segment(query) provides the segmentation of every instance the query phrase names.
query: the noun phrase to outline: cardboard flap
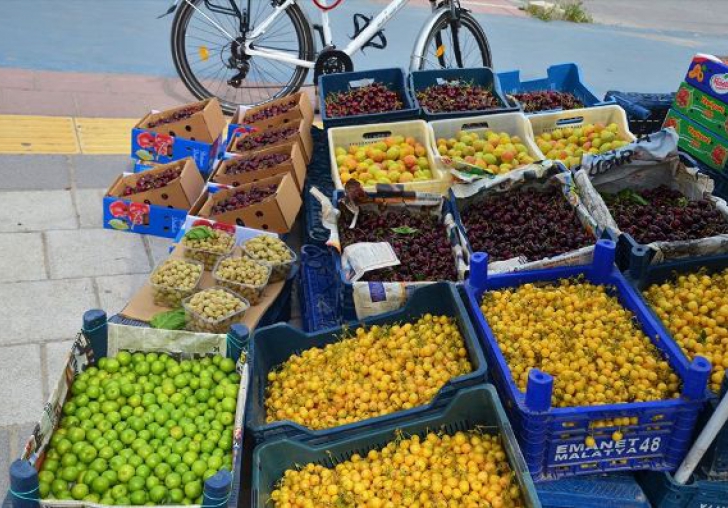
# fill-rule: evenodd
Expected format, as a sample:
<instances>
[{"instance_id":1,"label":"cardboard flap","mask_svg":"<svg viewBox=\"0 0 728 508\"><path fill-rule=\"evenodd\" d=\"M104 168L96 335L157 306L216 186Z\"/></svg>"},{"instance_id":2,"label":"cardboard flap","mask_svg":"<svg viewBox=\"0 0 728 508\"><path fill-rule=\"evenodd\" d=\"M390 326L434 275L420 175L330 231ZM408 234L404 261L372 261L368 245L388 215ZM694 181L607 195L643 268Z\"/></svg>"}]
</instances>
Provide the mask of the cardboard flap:
<instances>
[{"instance_id":1,"label":"cardboard flap","mask_svg":"<svg viewBox=\"0 0 728 508\"><path fill-rule=\"evenodd\" d=\"M213 143L221 134L225 126L225 120L219 102L215 97L203 101L187 104L156 113L150 113L144 116L135 127L156 133L207 143ZM187 118L153 127L148 126L151 121L169 117L175 113L191 107L201 106L201 109Z\"/></svg>"},{"instance_id":2,"label":"cardboard flap","mask_svg":"<svg viewBox=\"0 0 728 508\"><path fill-rule=\"evenodd\" d=\"M155 305L151 284L147 281L144 285L129 301L120 314L128 318L148 322L158 313L172 310L171 308ZM268 285L265 289L259 303L247 310L241 321L252 330L256 327L263 315L273 304L282 291L286 281L279 281ZM211 272L204 271L200 282L199 289L206 289L215 285ZM169 256L178 258L182 257L182 248L178 246Z\"/></svg>"}]
</instances>

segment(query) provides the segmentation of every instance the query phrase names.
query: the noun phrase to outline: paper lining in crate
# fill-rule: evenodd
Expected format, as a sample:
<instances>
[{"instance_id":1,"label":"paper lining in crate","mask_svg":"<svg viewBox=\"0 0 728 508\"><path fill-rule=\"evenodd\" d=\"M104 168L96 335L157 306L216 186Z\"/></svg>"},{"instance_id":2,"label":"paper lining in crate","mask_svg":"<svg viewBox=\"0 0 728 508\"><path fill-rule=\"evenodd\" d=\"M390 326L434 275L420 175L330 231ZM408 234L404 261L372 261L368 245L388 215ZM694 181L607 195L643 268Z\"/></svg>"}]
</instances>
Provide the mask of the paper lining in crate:
<instances>
[{"instance_id":1,"label":"paper lining in crate","mask_svg":"<svg viewBox=\"0 0 728 508\"><path fill-rule=\"evenodd\" d=\"M460 235L463 239L465 259L469 266L473 250L468 239L467 232L460 215L463 208L487 195L491 195L529 188L542 190L557 184L562 192L566 201L572 206L580 222L586 231L595 236L595 244L601 232L597 230L597 223L584 205L581 196L581 189L570 173L560 162L547 160L537 164L533 164L521 169L516 170L495 179L479 179L470 184L460 184L452 186L450 195ZM528 261L520 257L489 262L490 273L500 273L588 264L593 260L594 244L569 252L538 260Z\"/></svg>"},{"instance_id":2,"label":"paper lining in crate","mask_svg":"<svg viewBox=\"0 0 728 508\"><path fill-rule=\"evenodd\" d=\"M451 183L451 178L448 172L441 169L436 164L433 151L429 147L429 132L426 122L418 120L398 122L335 128L328 129L329 153L331 164L331 174L336 190L344 188L338 167L336 149L343 148L348 152L350 147L369 145L380 142L391 136L410 137L424 146L429 167L432 174L432 180L414 181L404 183L390 182L390 185L412 191L445 194ZM364 186L369 192L375 189L374 185ZM361 182L363 186L365 182Z\"/></svg>"},{"instance_id":3,"label":"paper lining in crate","mask_svg":"<svg viewBox=\"0 0 728 508\"><path fill-rule=\"evenodd\" d=\"M104 323L107 329L106 357L114 357L121 351L166 353L178 360L211 356L226 356L228 352L228 337L224 335L193 333L185 331L172 331L108 323ZM75 377L89 367L95 365L103 357L94 352L91 340L83 333L79 333L67 357L65 366L43 410L42 416L37 423L22 452L20 459L27 462L37 470L41 470L51 438L62 418L62 410L69 397ZM237 397L233 429L232 457L233 471L233 487L239 486L240 462L243 440L243 416L247 395L248 367L243 354L236 364L236 370L241 376ZM39 499L40 506L73 508L110 506L95 501L81 500ZM227 501L234 501L236 507L238 492L231 491L228 499L217 506L228 506ZM165 507L175 505L165 503Z\"/></svg>"},{"instance_id":4,"label":"paper lining in crate","mask_svg":"<svg viewBox=\"0 0 728 508\"><path fill-rule=\"evenodd\" d=\"M653 251L646 261L652 264L679 258L709 255L728 252L728 235L719 235L695 240L654 242L650 244L639 244L634 238L620 230L600 193L605 192L616 193L624 189L639 190L651 189L660 185L666 185L681 192L688 200L707 199L712 202L728 222L728 206L724 200L713 195L714 182L706 175L699 172L699 168L685 166L680 160L677 148L677 135L673 129L665 129L611 153L585 157L581 169L575 173L574 179L583 190L583 202L596 221L600 230L613 230L620 238L620 247L623 251L618 250L618 263L624 269L629 263L628 259L634 246Z\"/></svg>"},{"instance_id":5,"label":"paper lining in crate","mask_svg":"<svg viewBox=\"0 0 728 508\"><path fill-rule=\"evenodd\" d=\"M523 113L515 112L472 117L433 121L428 123L429 139L429 147L433 154L437 165L441 170L450 172L455 178L456 182L460 181L469 182L479 177L468 171L469 167L439 153L437 140L455 138L458 132L475 133L482 135L489 131L499 134L504 132L512 137L517 136L525 147L529 156L535 161L539 161L545 158L535 143L527 117ZM493 178L498 179L506 175L492 175L483 172L482 178Z\"/></svg>"},{"instance_id":6,"label":"paper lining in crate","mask_svg":"<svg viewBox=\"0 0 728 508\"><path fill-rule=\"evenodd\" d=\"M344 307L351 299L356 310L356 318L362 318L396 310L402 307L414 291L418 288L439 281L405 282L363 282L358 280L366 271L393 265L383 262L384 257L398 265L399 261L389 242L379 242L385 245L364 242L350 245L342 252L339 234L341 212L337 208L344 195L342 191L337 191L334 196L334 204L315 188L311 191L322 206L322 225L331 232L327 245L335 249L334 262L343 286ZM463 242L448 202L441 195L403 191L399 193L371 193L367 195L374 201L360 205L344 205L358 215L360 209L381 211L382 204L394 208L414 208L424 210L439 217L444 227L449 240L455 270L458 280L463 280L467 272L463 254ZM354 316L347 316L345 311L344 319L354 319ZM361 270L353 268L361 262Z\"/></svg>"}]
</instances>

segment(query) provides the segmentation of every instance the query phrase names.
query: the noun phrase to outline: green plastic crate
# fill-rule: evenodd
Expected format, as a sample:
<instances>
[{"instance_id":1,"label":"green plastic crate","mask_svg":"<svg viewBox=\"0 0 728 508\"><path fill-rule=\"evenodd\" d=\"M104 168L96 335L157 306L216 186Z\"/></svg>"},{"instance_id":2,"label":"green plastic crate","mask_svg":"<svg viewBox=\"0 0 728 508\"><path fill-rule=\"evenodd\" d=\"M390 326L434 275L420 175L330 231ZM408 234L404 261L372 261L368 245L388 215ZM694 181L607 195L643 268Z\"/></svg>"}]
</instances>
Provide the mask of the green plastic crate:
<instances>
[{"instance_id":1,"label":"green plastic crate","mask_svg":"<svg viewBox=\"0 0 728 508\"><path fill-rule=\"evenodd\" d=\"M268 442L256 447L253 456L253 477L251 501L251 508L263 508L269 505L268 500L277 483L287 469L314 463L330 468L348 459L354 454L366 455L370 449L381 449L389 442L397 439L400 434L425 436L428 432L444 430L450 434L477 428L487 432L499 432L511 466L514 471L527 507L534 508L542 506L509 422L495 390L491 385L481 385L461 390L442 411L395 422L373 429L363 431L354 436L316 445L309 445L288 439L281 439Z\"/></svg>"}]
</instances>

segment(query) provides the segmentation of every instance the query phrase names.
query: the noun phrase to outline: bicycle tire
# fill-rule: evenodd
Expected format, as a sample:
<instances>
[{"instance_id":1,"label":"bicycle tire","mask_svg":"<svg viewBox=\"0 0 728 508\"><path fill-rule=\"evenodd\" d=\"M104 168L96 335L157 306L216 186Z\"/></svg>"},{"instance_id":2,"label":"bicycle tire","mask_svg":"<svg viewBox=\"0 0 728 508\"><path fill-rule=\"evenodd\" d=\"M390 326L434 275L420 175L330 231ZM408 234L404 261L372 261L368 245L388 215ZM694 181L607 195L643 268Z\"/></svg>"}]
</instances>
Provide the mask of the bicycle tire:
<instances>
[{"instance_id":1,"label":"bicycle tire","mask_svg":"<svg viewBox=\"0 0 728 508\"><path fill-rule=\"evenodd\" d=\"M172 25L171 36L172 55L175 67L180 78L190 92L197 98L201 100L216 96L201 83L190 67L185 46L185 38L186 30L192 16L196 11L189 3L185 2L177 9ZM312 29L305 14L296 3L287 8L285 13L293 25L298 41L300 60L311 60L315 52ZM297 66L291 80L276 93L265 100L259 102L248 104L230 101L218 96L223 111L229 114L234 113L240 105L251 106L256 106L296 92L300 89L306 79L309 69L301 66ZM194 0L195 6L203 0Z\"/></svg>"},{"instance_id":2,"label":"bicycle tire","mask_svg":"<svg viewBox=\"0 0 728 508\"><path fill-rule=\"evenodd\" d=\"M492 56L487 37L482 27L478 22L468 11L461 9L459 15L460 30L465 29L469 31L475 40L482 59L482 66L492 68ZM451 25L454 21L450 10L443 10L439 15L425 39L422 47L416 48L413 57L419 60L418 70L423 70L426 68L427 60L425 53L427 49L433 41L440 37L443 30L452 30Z\"/></svg>"}]
</instances>

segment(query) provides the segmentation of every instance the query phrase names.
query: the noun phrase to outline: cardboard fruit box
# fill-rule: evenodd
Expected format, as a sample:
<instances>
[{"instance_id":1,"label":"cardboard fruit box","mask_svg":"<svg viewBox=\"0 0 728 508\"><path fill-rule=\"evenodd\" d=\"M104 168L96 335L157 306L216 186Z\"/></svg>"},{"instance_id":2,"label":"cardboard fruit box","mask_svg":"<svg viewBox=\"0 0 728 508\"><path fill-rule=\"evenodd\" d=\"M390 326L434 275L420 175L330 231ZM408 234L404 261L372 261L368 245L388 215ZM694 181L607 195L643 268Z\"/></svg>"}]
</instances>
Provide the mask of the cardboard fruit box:
<instances>
[{"instance_id":1,"label":"cardboard fruit box","mask_svg":"<svg viewBox=\"0 0 728 508\"><path fill-rule=\"evenodd\" d=\"M157 166L144 172L118 177L107 193L108 196L122 198L127 201L174 208L179 209L189 209L199 196L204 186L204 181L191 157L183 160ZM171 169L181 169L180 176L171 181L166 186L124 196L123 190L128 186L134 187L140 179L153 177Z\"/></svg>"},{"instance_id":2,"label":"cardboard fruit box","mask_svg":"<svg viewBox=\"0 0 728 508\"><path fill-rule=\"evenodd\" d=\"M678 147L712 168L724 172L728 163L728 140L717 135L690 119L671 109L664 122L664 127L673 127L679 135Z\"/></svg>"},{"instance_id":3,"label":"cardboard fruit box","mask_svg":"<svg viewBox=\"0 0 728 508\"><path fill-rule=\"evenodd\" d=\"M313 122L314 114L314 110L308 95L304 92L297 92L295 94L277 99L255 107L249 108L240 107L235 113L232 118L228 130L228 140L232 135L233 131L240 125L254 126L264 129L269 128L277 119L282 118L286 121L301 120L308 124L309 128ZM253 117L260 112L273 107L285 107L295 102L294 106L282 113L269 118L254 120Z\"/></svg>"},{"instance_id":4,"label":"cardboard fruit box","mask_svg":"<svg viewBox=\"0 0 728 508\"><path fill-rule=\"evenodd\" d=\"M216 97L206 100L181 106L160 112L146 114L135 127L157 134L163 134L175 137L181 137L193 141L212 143L219 137L225 126L225 121L221 107ZM155 122L171 118L190 109L195 111L191 116L159 125L150 125Z\"/></svg>"},{"instance_id":5,"label":"cardboard fruit box","mask_svg":"<svg viewBox=\"0 0 728 508\"><path fill-rule=\"evenodd\" d=\"M228 185L236 186L257 181L282 174L290 174L293 178L300 193L302 191L307 169L305 158L298 143L289 143L291 144L277 146L251 153L247 153L233 156L220 162L211 177L212 182ZM228 168L237 161L255 158L257 156L283 154L289 156L289 159L277 165L253 171L235 174L227 174Z\"/></svg>"},{"instance_id":6,"label":"cardboard fruit box","mask_svg":"<svg viewBox=\"0 0 728 508\"><path fill-rule=\"evenodd\" d=\"M313 154L313 140L311 134L310 125L303 120L291 120L284 117L280 117L269 123L269 128L261 129L254 126L248 129L244 132L237 132L229 141L226 152L234 154L251 153L276 146L293 143L298 143L307 164L310 162ZM271 144L250 150L246 150L237 146L239 141L244 137L257 135L263 132L289 128L287 127L294 127L297 132L286 138Z\"/></svg>"},{"instance_id":7,"label":"cardboard fruit box","mask_svg":"<svg viewBox=\"0 0 728 508\"><path fill-rule=\"evenodd\" d=\"M228 224L234 224L281 234L289 232L294 223L302 203L301 196L293 178L289 173L234 187L215 189L208 188L200 197L189 213ZM238 192L273 184L277 186L275 193L262 201L246 207L213 215L211 210L215 205Z\"/></svg>"},{"instance_id":8,"label":"cardboard fruit box","mask_svg":"<svg viewBox=\"0 0 728 508\"><path fill-rule=\"evenodd\" d=\"M728 57L720 57L704 54L696 54L691 62L685 80L688 84L724 102L728 102Z\"/></svg>"},{"instance_id":9,"label":"cardboard fruit box","mask_svg":"<svg viewBox=\"0 0 728 508\"><path fill-rule=\"evenodd\" d=\"M219 156L222 148L222 133L225 126L225 121L217 99L208 100L183 106L162 112L147 114L131 131L131 155L133 159L148 162L166 163L192 156L203 175L208 175ZM202 107L199 111L187 118L175 122L149 127L150 123L157 119L167 117L187 107Z\"/></svg>"},{"instance_id":10,"label":"cardboard fruit box","mask_svg":"<svg viewBox=\"0 0 728 508\"><path fill-rule=\"evenodd\" d=\"M675 96L672 107L684 115L715 133L723 137L728 138L728 103L720 100L693 87L686 83L682 83ZM728 95L725 99L728 101Z\"/></svg>"}]
</instances>

